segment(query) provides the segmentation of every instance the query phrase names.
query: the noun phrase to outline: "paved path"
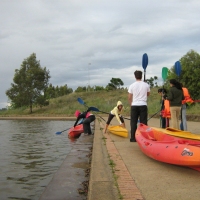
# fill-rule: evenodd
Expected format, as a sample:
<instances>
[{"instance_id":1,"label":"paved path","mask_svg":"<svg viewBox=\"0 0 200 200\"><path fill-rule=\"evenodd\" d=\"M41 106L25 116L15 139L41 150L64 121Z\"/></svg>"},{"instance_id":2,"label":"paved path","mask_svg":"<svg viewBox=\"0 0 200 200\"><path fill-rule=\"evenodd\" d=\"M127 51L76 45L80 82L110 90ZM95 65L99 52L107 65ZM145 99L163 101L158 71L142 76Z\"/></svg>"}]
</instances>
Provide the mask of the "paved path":
<instances>
[{"instance_id":1,"label":"paved path","mask_svg":"<svg viewBox=\"0 0 200 200\"><path fill-rule=\"evenodd\" d=\"M81 200L85 199L85 196L78 193L77 189L79 188L83 188L82 183L84 181L88 181L88 177L85 177L85 170L89 168L89 166L90 168L88 155L90 154L92 145L93 145L93 135L87 137L82 134L74 144L73 143L72 149L66 157L66 159L65 159L60 167L54 175L52 179L44 191L40 198L40 200Z\"/></svg>"},{"instance_id":2,"label":"paved path","mask_svg":"<svg viewBox=\"0 0 200 200\"><path fill-rule=\"evenodd\" d=\"M124 138L110 134L106 134L104 135L102 131L98 133L102 135L97 137L106 137L106 145L107 151L110 157L115 163L114 172L114 177L117 177L117 184L119 191L118 197L112 199L119 199L121 193L124 200L132 199L139 200L141 199L150 200L200 200L200 172L187 168L172 165L159 162L152 159L143 154L136 143L131 143L128 138ZM194 133L198 133L199 126L199 122L188 122L188 129ZM154 118L149 121L149 125L152 126L159 127L159 120ZM95 198L90 198L91 196L95 197L95 189L94 185L90 187L89 196L89 200L97 199ZM126 121L126 125L129 131L130 129L130 121ZM111 123L118 124L114 119ZM98 182L98 178L96 176L96 183ZM96 153L94 151L93 156L94 157ZM100 198L106 200L108 198ZM95 131L95 138L97 135ZM99 166L101 162L99 159ZM101 123L105 123L103 120ZM92 179L91 182L92 185Z\"/></svg>"}]
</instances>

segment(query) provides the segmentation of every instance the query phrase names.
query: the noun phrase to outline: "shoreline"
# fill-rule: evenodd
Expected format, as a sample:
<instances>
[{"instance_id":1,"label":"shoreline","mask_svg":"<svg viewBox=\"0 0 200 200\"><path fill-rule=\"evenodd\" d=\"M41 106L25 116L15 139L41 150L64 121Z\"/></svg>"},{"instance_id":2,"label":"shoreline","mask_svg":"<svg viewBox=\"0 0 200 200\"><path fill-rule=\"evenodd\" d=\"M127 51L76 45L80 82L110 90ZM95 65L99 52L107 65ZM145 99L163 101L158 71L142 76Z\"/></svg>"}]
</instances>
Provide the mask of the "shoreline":
<instances>
[{"instance_id":1,"label":"shoreline","mask_svg":"<svg viewBox=\"0 0 200 200\"><path fill-rule=\"evenodd\" d=\"M50 117L46 116L10 116L6 117L0 117L0 120L71 120L69 121L74 120L76 120L76 117L71 117L57 116L53 117L53 116Z\"/></svg>"},{"instance_id":2,"label":"shoreline","mask_svg":"<svg viewBox=\"0 0 200 200\"><path fill-rule=\"evenodd\" d=\"M37 115L33 116L29 115L13 115L8 116L0 116L0 120L67 120L71 121L72 120L76 120L76 117L72 116L55 115L45 116ZM187 121L190 122L188 121L195 122L200 122L200 115L186 115ZM159 114L158 114L153 117L154 118L160 119L158 118L160 118ZM153 115L149 115L149 119L151 116ZM126 117L131 117L129 116L123 116ZM102 117L104 117L103 114Z\"/></svg>"}]
</instances>

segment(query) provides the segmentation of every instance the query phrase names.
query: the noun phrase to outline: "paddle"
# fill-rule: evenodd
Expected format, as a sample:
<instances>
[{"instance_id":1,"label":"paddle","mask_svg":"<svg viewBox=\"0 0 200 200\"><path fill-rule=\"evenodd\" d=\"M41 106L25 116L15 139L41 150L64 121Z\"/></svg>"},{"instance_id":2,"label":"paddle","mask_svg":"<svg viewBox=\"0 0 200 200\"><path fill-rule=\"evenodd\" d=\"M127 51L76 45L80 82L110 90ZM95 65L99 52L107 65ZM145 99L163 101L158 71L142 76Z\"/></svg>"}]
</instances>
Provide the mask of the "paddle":
<instances>
[{"instance_id":1,"label":"paddle","mask_svg":"<svg viewBox=\"0 0 200 200\"><path fill-rule=\"evenodd\" d=\"M81 98L77 98L78 102L83 105L89 108L88 109L88 110L95 111L97 112L95 107L88 107L85 103ZM102 119L102 120L107 121L104 119L100 116L96 114L96 115Z\"/></svg>"},{"instance_id":2,"label":"paddle","mask_svg":"<svg viewBox=\"0 0 200 200\"><path fill-rule=\"evenodd\" d=\"M161 111L159 110L149 118L146 120L148 121L158 113Z\"/></svg>"},{"instance_id":3,"label":"paddle","mask_svg":"<svg viewBox=\"0 0 200 200\"><path fill-rule=\"evenodd\" d=\"M179 77L180 77L182 67L181 66L180 62L178 61L176 61L175 64L174 68L175 70L176 75Z\"/></svg>"},{"instance_id":4,"label":"paddle","mask_svg":"<svg viewBox=\"0 0 200 200\"><path fill-rule=\"evenodd\" d=\"M163 87L162 94L164 94L164 84L167 78L168 72L168 68L167 67L163 67L162 70L162 75L163 83ZM165 126L167 127L169 123L169 119L167 118L165 119L166 123L165 121ZM161 126L162 123L162 116L160 116L160 128L162 125ZM164 100L162 100L161 111L164 103Z\"/></svg>"},{"instance_id":5,"label":"paddle","mask_svg":"<svg viewBox=\"0 0 200 200\"><path fill-rule=\"evenodd\" d=\"M175 72L178 77L178 79L180 79L181 69L182 69L181 65L179 61L176 61L175 63L174 70L175 68ZM183 130L183 126L182 117L182 108L181 111L181 118L180 129Z\"/></svg>"},{"instance_id":6,"label":"paddle","mask_svg":"<svg viewBox=\"0 0 200 200\"><path fill-rule=\"evenodd\" d=\"M143 54L142 61L142 66L144 70L144 81L145 83L146 70L148 63L148 56L145 52L145 54Z\"/></svg>"},{"instance_id":7,"label":"paddle","mask_svg":"<svg viewBox=\"0 0 200 200\"><path fill-rule=\"evenodd\" d=\"M87 107L87 106L84 101L80 98L77 98L77 101L81 104Z\"/></svg>"},{"instance_id":8,"label":"paddle","mask_svg":"<svg viewBox=\"0 0 200 200\"><path fill-rule=\"evenodd\" d=\"M100 111L98 108L94 107L90 107L87 109L90 109L92 111L99 112L107 114L110 114L108 112ZM81 98L77 98L78 102L83 105L88 107L85 103ZM122 117L125 119L131 120L128 118Z\"/></svg>"},{"instance_id":9,"label":"paddle","mask_svg":"<svg viewBox=\"0 0 200 200\"><path fill-rule=\"evenodd\" d=\"M57 132L56 133L56 134L60 134L65 131L69 130L70 128L64 130L63 131Z\"/></svg>"},{"instance_id":10,"label":"paddle","mask_svg":"<svg viewBox=\"0 0 200 200\"><path fill-rule=\"evenodd\" d=\"M167 78L168 72L168 68L167 67L163 67L162 70L162 78L164 81L165 82Z\"/></svg>"},{"instance_id":11,"label":"paddle","mask_svg":"<svg viewBox=\"0 0 200 200\"><path fill-rule=\"evenodd\" d=\"M106 114L110 114L108 112L100 111L98 108L94 107L90 107L90 110L97 112L105 113ZM125 119L129 120L131 119L121 116Z\"/></svg>"}]
</instances>

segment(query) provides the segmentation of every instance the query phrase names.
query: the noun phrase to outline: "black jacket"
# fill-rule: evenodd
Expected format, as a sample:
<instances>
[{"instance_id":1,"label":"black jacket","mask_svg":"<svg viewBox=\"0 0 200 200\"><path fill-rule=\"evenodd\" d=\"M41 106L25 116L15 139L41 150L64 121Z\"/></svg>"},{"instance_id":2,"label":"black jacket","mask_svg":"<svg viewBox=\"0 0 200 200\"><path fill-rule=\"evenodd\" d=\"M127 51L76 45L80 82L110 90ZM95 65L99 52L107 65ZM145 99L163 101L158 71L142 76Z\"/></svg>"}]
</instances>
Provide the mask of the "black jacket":
<instances>
[{"instance_id":1,"label":"black jacket","mask_svg":"<svg viewBox=\"0 0 200 200\"><path fill-rule=\"evenodd\" d=\"M169 91L167 99L170 101L170 107L179 106L183 105L182 104L182 100L184 100L184 98L183 91L179 89L175 88L177 87L172 86Z\"/></svg>"}]
</instances>

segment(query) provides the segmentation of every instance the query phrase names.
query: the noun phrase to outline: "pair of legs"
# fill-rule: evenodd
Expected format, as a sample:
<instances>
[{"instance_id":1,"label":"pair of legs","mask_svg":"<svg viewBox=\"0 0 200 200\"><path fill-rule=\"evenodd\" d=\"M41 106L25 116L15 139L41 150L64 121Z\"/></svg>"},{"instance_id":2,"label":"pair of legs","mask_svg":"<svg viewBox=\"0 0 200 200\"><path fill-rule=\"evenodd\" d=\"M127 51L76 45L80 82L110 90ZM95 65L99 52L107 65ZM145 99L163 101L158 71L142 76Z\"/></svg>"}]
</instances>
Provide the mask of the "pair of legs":
<instances>
[{"instance_id":1,"label":"pair of legs","mask_svg":"<svg viewBox=\"0 0 200 200\"><path fill-rule=\"evenodd\" d=\"M179 117L181 109L181 107L175 106L171 107L170 106L171 118L171 127L177 129L179 129Z\"/></svg>"},{"instance_id":2,"label":"pair of legs","mask_svg":"<svg viewBox=\"0 0 200 200\"><path fill-rule=\"evenodd\" d=\"M183 104L181 108L181 130L187 131L187 126L186 111L186 106L187 108L186 104Z\"/></svg>"},{"instance_id":3,"label":"pair of legs","mask_svg":"<svg viewBox=\"0 0 200 200\"><path fill-rule=\"evenodd\" d=\"M140 123L142 123L146 125L147 125L147 106L145 105L141 106L131 106L131 135L130 142L134 142L136 141L135 138L135 134L137 127L138 118L140 119Z\"/></svg>"},{"instance_id":4,"label":"pair of legs","mask_svg":"<svg viewBox=\"0 0 200 200\"><path fill-rule=\"evenodd\" d=\"M88 134L88 135L92 134L91 127L90 128L90 123L94 121L95 119L95 115L90 115L88 118L84 119L83 124L84 134Z\"/></svg>"},{"instance_id":5,"label":"pair of legs","mask_svg":"<svg viewBox=\"0 0 200 200\"><path fill-rule=\"evenodd\" d=\"M110 113L109 112L108 120L107 120L105 128L104 133L106 133L108 127L111 121L115 115L113 115ZM124 120L122 116L119 117L122 124L121 125L122 127L126 127L125 126Z\"/></svg>"},{"instance_id":6,"label":"pair of legs","mask_svg":"<svg viewBox=\"0 0 200 200\"><path fill-rule=\"evenodd\" d=\"M160 119L161 124L160 122L161 128L165 128L169 127L169 118L166 118L161 116Z\"/></svg>"}]
</instances>

